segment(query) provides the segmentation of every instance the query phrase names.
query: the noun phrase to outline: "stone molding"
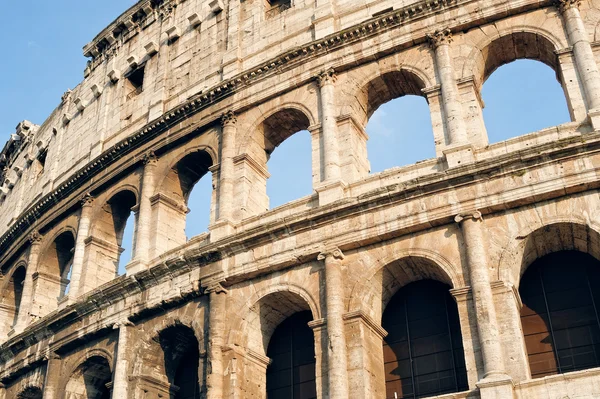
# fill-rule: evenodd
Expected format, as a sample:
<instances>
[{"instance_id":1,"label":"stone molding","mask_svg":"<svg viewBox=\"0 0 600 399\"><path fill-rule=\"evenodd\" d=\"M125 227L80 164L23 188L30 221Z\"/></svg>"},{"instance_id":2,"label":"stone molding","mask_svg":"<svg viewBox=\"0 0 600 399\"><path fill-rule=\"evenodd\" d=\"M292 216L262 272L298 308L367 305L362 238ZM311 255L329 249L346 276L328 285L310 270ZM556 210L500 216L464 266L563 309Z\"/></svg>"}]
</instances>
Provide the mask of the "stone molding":
<instances>
[{"instance_id":1,"label":"stone molding","mask_svg":"<svg viewBox=\"0 0 600 399\"><path fill-rule=\"evenodd\" d=\"M349 323L358 320L362 321L366 326L383 339L389 334L380 324L376 322L368 315L362 310L358 310L351 312L345 313L343 316L344 322Z\"/></svg>"},{"instance_id":2,"label":"stone molding","mask_svg":"<svg viewBox=\"0 0 600 399\"><path fill-rule=\"evenodd\" d=\"M190 210L185 204L162 193L158 193L151 197L150 198L150 203L152 207L159 203L167 206L174 210L179 212L183 214L187 214Z\"/></svg>"},{"instance_id":3,"label":"stone molding","mask_svg":"<svg viewBox=\"0 0 600 399\"><path fill-rule=\"evenodd\" d=\"M85 246L95 245L104 249L106 249L112 251L122 251L121 247L115 244L109 242L105 240L98 237L92 236L88 236L84 241Z\"/></svg>"},{"instance_id":4,"label":"stone molding","mask_svg":"<svg viewBox=\"0 0 600 399\"><path fill-rule=\"evenodd\" d=\"M233 158L234 166L240 163L244 163L248 164L251 168L261 176L266 179L270 178L270 173L256 161L248 154L244 153Z\"/></svg>"}]
</instances>

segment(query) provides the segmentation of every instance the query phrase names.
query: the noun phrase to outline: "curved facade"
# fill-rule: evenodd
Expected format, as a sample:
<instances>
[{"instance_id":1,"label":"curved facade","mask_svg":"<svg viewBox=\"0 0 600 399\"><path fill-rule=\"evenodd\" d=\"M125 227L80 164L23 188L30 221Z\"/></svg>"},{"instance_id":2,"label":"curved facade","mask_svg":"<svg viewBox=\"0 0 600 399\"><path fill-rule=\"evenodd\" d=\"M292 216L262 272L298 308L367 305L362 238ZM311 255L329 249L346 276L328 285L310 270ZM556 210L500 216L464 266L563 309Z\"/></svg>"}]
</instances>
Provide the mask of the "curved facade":
<instances>
[{"instance_id":1,"label":"curved facade","mask_svg":"<svg viewBox=\"0 0 600 399\"><path fill-rule=\"evenodd\" d=\"M141 0L123 14L83 49L89 60L82 83L64 95L59 106L40 127L24 120L1 152L0 221L0 398L191 398L467 398L600 398L600 274L600 185L596 166L600 164L600 37L600 1L376 0ZM488 146L480 93L482 84L501 65L524 58L541 61L553 69L567 99L571 122ZM429 106L437 158L371 175L365 125L381 104L404 95L424 96ZM266 189L269 155L286 139L302 129L311 132L313 194L270 210ZM185 235L188 198L196 182L209 173L213 183L209 232L189 239ZM117 272L126 219L135 212L134 256L121 277Z\"/></svg>"}]
</instances>

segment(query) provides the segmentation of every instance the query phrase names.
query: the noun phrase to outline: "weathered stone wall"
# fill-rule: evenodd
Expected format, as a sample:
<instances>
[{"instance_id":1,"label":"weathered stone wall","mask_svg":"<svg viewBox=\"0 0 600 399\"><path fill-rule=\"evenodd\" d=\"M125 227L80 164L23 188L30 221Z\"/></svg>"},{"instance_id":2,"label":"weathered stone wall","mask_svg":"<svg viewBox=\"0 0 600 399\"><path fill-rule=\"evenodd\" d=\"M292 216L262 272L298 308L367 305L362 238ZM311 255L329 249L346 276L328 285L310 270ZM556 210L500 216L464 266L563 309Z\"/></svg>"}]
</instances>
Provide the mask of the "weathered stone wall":
<instances>
[{"instance_id":1,"label":"weathered stone wall","mask_svg":"<svg viewBox=\"0 0 600 399\"><path fill-rule=\"evenodd\" d=\"M264 398L266 394L267 346L276 326L297 311L311 311L315 344L317 397L322 398L377 398L385 395L381 316L391 298L403 285L429 278L449 285L459 313L469 390L451 397L507 398L600 397L597 369L532 379L522 332L518 289L523 272L536 258L560 250L578 250L600 259L599 147L600 75L596 62L600 1L503 1L463 0L398 2L388 1L295 1L290 9L270 9L267 0L213 1L190 0L154 2L139 1L83 49L91 58L82 83L64 96L61 104L43 125L19 124L20 149L11 152L0 190L0 289L0 398L39 397L46 399L94 397L109 389L113 397L142 398L168 397L177 391L174 368L187 353L198 353L197 380L202 398ZM520 58L535 58L554 69L566 96L572 122L488 146L480 96L481 85L497 67ZM407 94L425 96L431 112L436 159L371 175L365 128L370 116L382 103ZM266 192L269 156L284 140L301 129L311 133L313 194L271 210ZM187 197L196 181L209 172L213 182L209 233L186 239ZM124 222L131 211L135 213L135 243L125 276L117 276ZM127 75L144 65L143 91Z\"/></svg>"}]
</instances>

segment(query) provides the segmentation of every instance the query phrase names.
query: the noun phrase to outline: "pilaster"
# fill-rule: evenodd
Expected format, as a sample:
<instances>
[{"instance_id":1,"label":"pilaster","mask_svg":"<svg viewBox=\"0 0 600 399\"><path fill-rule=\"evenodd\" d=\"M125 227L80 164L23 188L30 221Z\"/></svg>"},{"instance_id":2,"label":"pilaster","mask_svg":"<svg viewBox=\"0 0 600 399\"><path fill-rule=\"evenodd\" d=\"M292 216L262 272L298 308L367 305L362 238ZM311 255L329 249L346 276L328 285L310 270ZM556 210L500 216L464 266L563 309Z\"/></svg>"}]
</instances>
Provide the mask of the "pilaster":
<instances>
[{"instance_id":1,"label":"pilaster","mask_svg":"<svg viewBox=\"0 0 600 399\"><path fill-rule=\"evenodd\" d=\"M34 297L35 287L34 277L37 273L38 267L40 246L41 246L42 237L37 231L33 231L29 237L30 247L25 279L21 298L21 302L19 312L17 316L17 322L14 328L15 333L21 333L31 321L31 315L36 302Z\"/></svg>"},{"instance_id":2,"label":"pilaster","mask_svg":"<svg viewBox=\"0 0 600 399\"><path fill-rule=\"evenodd\" d=\"M576 65L580 81L584 92L589 120L595 130L600 129L600 73L594 56L589 37L579 10L580 0L554 0L554 5L558 8L559 12L562 16L570 46L572 46Z\"/></svg>"},{"instance_id":3,"label":"pilaster","mask_svg":"<svg viewBox=\"0 0 600 399\"><path fill-rule=\"evenodd\" d=\"M225 323L227 292L220 283L215 283L207 288L205 292L209 294L209 321L208 344L208 355L207 386L207 399L219 399L223 398L223 352Z\"/></svg>"},{"instance_id":4,"label":"pilaster","mask_svg":"<svg viewBox=\"0 0 600 399\"><path fill-rule=\"evenodd\" d=\"M444 151L449 168L474 161L471 145L468 141L464 118L451 55L451 49L450 45L453 41L452 32L448 29L441 30L437 30L428 35L429 43L433 50L435 55L435 65L438 78L440 82L442 95L442 100L446 130L446 147Z\"/></svg>"},{"instance_id":5,"label":"pilaster","mask_svg":"<svg viewBox=\"0 0 600 399\"><path fill-rule=\"evenodd\" d=\"M93 203L94 199L90 194L85 194L81 200L81 209L73 258L71 280L70 291L68 294L70 303L76 300L80 293L85 293L80 291L80 286L85 255L85 240L88 238L91 221Z\"/></svg>"},{"instance_id":6,"label":"pilaster","mask_svg":"<svg viewBox=\"0 0 600 399\"><path fill-rule=\"evenodd\" d=\"M346 345L346 340L343 317L344 309L344 288L342 268L342 261L345 257L339 248L332 248L324 251L318 255L318 260L324 261L325 271L326 311L328 346L328 374L329 398L334 399L344 399L349 397L348 382L348 371Z\"/></svg>"},{"instance_id":7,"label":"pilaster","mask_svg":"<svg viewBox=\"0 0 600 399\"><path fill-rule=\"evenodd\" d=\"M481 390L482 399L500 398L502 396L493 396L500 392L506 394L510 391L510 396L503 396L507 398L512 396L512 380L506 373L494 300L490 280L487 259L485 228L482 216L478 210L471 213L457 215L455 221L460 224L466 261L470 279L475 310L475 315L483 360L484 375L477 385Z\"/></svg>"}]
</instances>

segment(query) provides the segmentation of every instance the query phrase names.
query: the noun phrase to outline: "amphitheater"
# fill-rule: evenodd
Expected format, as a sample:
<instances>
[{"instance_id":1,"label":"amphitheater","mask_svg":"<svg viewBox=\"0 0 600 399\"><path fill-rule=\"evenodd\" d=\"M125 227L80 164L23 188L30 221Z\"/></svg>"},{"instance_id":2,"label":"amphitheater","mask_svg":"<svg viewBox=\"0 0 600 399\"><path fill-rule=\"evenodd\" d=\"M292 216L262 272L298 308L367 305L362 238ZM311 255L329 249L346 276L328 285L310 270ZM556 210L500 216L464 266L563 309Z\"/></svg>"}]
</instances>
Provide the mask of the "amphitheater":
<instances>
[{"instance_id":1,"label":"amphitheater","mask_svg":"<svg viewBox=\"0 0 600 399\"><path fill-rule=\"evenodd\" d=\"M83 48L89 60L81 84L65 93L59 105L42 125L21 121L1 152L0 164L0 399L92 399L399 398L563 399L600 398L600 75L600 0L139 0ZM489 145L482 111L481 86L498 67L519 59L539 60L553 69L567 99L571 122ZM436 158L371 174L365 126L378 106L405 95L424 96L431 115ZM266 190L269 155L292 134L307 129L311 134L312 194L271 210ZM187 200L195 183L206 174L213 177L209 232L186 239ZM122 275L117 272L126 217L135 213L134 255Z\"/></svg>"}]
</instances>

